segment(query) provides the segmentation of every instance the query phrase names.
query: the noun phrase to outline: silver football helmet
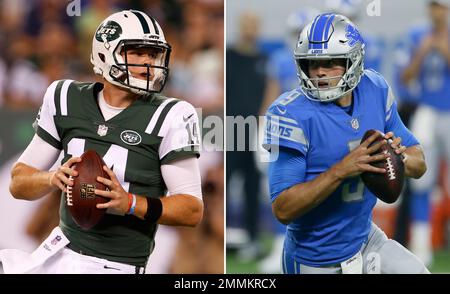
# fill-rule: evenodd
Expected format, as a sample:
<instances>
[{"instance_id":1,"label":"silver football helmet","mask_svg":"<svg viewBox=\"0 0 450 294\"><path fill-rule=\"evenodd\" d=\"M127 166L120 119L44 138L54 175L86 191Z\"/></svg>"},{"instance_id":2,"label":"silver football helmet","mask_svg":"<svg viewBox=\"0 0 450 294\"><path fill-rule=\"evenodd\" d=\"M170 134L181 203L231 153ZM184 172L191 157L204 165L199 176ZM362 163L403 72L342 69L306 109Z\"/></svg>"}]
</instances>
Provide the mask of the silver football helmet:
<instances>
[{"instance_id":1,"label":"silver football helmet","mask_svg":"<svg viewBox=\"0 0 450 294\"><path fill-rule=\"evenodd\" d=\"M133 92L141 95L150 92L160 92L163 88L166 82L169 70L168 67L170 57L171 47L165 39L164 34L162 29L156 20L142 12L134 10L126 10L112 14L99 25L93 38L91 61L95 73L102 76L109 82L118 86L128 89ZM153 64L132 64L127 61L127 50L134 48L143 48L141 47L150 48L155 52L155 56ZM146 72L146 79L140 79L133 76L129 70L132 67L143 67Z\"/></svg>"},{"instance_id":2,"label":"silver football helmet","mask_svg":"<svg viewBox=\"0 0 450 294\"><path fill-rule=\"evenodd\" d=\"M294 52L294 56L296 61L300 87L306 97L312 100L323 102L330 102L340 98L353 90L358 84L363 74L364 68L364 50L365 44L359 32L354 24L345 16L333 14L320 14L303 29L299 36ZM346 69L344 74L338 77L310 78L308 68L310 60L330 60L332 59L344 59L346 64ZM328 82L339 79L337 86L319 87L315 86L322 82L330 83Z\"/></svg>"}]
</instances>

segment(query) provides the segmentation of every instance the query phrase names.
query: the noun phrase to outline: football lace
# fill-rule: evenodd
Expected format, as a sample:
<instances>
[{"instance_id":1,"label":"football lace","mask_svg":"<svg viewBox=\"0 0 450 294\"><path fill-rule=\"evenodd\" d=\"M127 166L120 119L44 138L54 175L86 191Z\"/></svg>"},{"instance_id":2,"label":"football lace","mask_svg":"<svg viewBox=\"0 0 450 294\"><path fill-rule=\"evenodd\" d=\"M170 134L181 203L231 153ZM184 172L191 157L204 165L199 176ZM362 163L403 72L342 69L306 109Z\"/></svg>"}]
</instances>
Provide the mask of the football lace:
<instances>
[{"instance_id":1,"label":"football lace","mask_svg":"<svg viewBox=\"0 0 450 294\"><path fill-rule=\"evenodd\" d=\"M387 159L386 157L386 166L389 180L395 180L396 178L395 170L392 163L392 161L390 155ZM388 151L385 151L385 153L388 153Z\"/></svg>"},{"instance_id":2,"label":"football lace","mask_svg":"<svg viewBox=\"0 0 450 294\"><path fill-rule=\"evenodd\" d=\"M71 186L66 186L67 191L66 193L66 197L67 205L69 206L73 206L72 197L72 191L73 187ZM69 179L70 180L72 181L73 180L73 176L70 176Z\"/></svg>"}]
</instances>

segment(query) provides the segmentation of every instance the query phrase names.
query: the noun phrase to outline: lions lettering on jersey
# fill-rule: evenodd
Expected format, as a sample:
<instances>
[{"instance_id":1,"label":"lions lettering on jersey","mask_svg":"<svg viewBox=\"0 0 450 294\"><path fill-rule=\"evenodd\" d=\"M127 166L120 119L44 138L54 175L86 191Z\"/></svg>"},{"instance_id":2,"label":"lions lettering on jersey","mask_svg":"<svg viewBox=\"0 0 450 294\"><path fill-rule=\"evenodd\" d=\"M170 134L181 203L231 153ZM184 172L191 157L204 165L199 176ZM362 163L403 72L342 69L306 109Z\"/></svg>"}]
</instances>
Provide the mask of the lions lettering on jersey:
<instances>
[{"instance_id":1,"label":"lions lettering on jersey","mask_svg":"<svg viewBox=\"0 0 450 294\"><path fill-rule=\"evenodd\" d=\"M306 154L307 146L307 142L302 128L298 125L297 121L291 118L287 110L287 106L300 96L300 92L296 90L283 94L277 101L279 102L274 106L275 112L268 112L266 123L265 138L263 146L267 148L271 145L278 144L280 140L284 141L286 145L296 145L295 149L299 149Z\"/></svg>"},{"instance_id":2,"label":"lions lettering on jersey","mask_svg":"<svg viewBox=\"0 0 450 294\"><path fill-rule=\"evenodd\" d=\"M306 151L307 147L306 148L307 143L302 129L298 127L295 121L289 118L272 114L267 118L266 133L265 139L266 137L265 145L271 145L279 141L280 139L292 142L292 144L300 144L301 148Z\"/></svg>"},{"instance_id":3,"label":"lions lettering on jersey","mask_svg":"<svg viewBox=\"0 0 450 294\"><path fill-rule=\"evenodd\" d=\"M359 145L361 139L367 129L377 129L386 133L392 131L403 139L404 146L410 146L419 143L399 120L394 97L389 87L381 75L371 70L366 70L359 84L353 91L353 110L350 114L334 103L323 103L309 100L298 90L284 93L268 108L267 117L268 123L265 136L264 147L269 150L271 146L277 145L281 148L290 148L298 151L305 157L306 169L304 181L310 181L340 161L354 148ZM371 212L377 198L364 186L359 176L346 179L329 197L316 207L288 224L285 249L290 251L303 264L311 266L321 266L339 263L355 255L367 239L371 225ZM272 201L280 194L272 195Z\"/></svg>"},{"instance_id":4,"label":"lions lettering on jersey","mask_svg":"<svg viewBox=\"0 0 450 294\"><path fill-rule=\"evenodd\" d=\"M292 132L293 129L286 125L285 126L278 124L273 123L269 123L268 126L268 132L277 136L280 136L286 139L290 139Z\"/></svg>"}]
</instances>

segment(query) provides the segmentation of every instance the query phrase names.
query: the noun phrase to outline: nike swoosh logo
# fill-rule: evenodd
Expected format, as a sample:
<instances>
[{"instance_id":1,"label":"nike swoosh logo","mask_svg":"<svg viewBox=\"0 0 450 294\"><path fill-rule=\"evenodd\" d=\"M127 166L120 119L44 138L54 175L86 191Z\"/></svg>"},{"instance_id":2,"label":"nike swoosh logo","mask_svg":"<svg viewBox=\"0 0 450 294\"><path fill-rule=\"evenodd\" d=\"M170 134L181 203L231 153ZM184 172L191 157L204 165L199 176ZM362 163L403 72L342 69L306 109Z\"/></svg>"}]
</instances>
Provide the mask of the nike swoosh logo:
<instances>
[{"instance_id":1,"label":"nike swoosh logo","mask_svg":"<svg viewBox=\"0 0 450 294\"><path fill-rule=\"evenodd\" d=\"M120 271L120 269L112 267L110 267L106 265L104 265L104 269L111 269Z\"/></svg>"},{"instance_id":2,"label":"nike swoosh logo","mask_svg":"<svg viewBox=\"0 0 450 294\"><path fill-rule=\"evenodd\" d=\"M188 116L187 117L183 116L183 121L186 122L195 114L192 114Z\"/></svg>"},{"instance_id":3,"label":"nike swoosh logo","mask_svg":"<svg viewBox=\"0 0 450 294\"><path fill-rule=\"evenodd\" d=\"M281 114L285 114L287 110L286 107L283 106L283 107L279 105L276 105L276 107Z\"/></svg>"}]
</instances>

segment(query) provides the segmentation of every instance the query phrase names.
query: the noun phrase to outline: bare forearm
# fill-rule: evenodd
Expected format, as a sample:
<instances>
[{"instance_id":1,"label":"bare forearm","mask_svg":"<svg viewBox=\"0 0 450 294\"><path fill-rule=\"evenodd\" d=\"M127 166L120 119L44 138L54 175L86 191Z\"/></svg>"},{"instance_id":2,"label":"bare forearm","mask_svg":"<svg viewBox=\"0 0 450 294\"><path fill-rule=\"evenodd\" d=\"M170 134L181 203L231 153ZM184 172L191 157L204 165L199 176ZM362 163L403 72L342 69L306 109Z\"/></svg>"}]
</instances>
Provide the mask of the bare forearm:
<instances>
[{"instance_id":1,"label":"bare forearm","mask_svg":"<svg viewBox=\"0 0 450 294\"><path fill-rule=\"evenodd\" d=\"M203 215L203 202L199 199L189 195L178 194L167 197L161 199L163 207L161 216L158 222L160 224L174 226L196 226L200 222Z\"/></svg>"},{"instance_id":2,"label":"bare forearm","mask_svg":"<svg viewBox=\"0 0 450 294\"><path fill-rule=\"evenodd\" d=\"M282 192L274 202L272 208L275 215L280 222L287 224L296 218L306 213L326 199L329 195L335 191L342 181L338 176L336 168L334 166L313 180L304 183L298 184Z\"/></svg>"},{"instance_id":3,"label":"bare forearm","mask_svg":"<svg viewBox=\"0 0 450 294\"><path fill-rule=\"evenodd\" d=\"M427 169L422 149L420 145L416 145L407 148L404 153L405 159L405 176L417 179L421 177L425 173Z\"/></svg>"},{"instance_id":4,"label":"bare forearm","mask_svg":"<svg viewBox=\"0 0 450 294\"><path fill-rule=\"evenodd\" d=\"M203 215L203 202L197 198L189 195L178 194L176 195L172 195L168 197L161 198L162 206L162 213L158 221L158 224L173 226L195 226L200 222ZM136 209L134 215L143 220L148 208L146 200L144 196L137 196L136 203Z\"/></svg>"},{"instance_id":5,"label":"bare forearm","mask_svg":"<svg viewBox=\"0 0 450 294\"><path fill-rule=\"evenodd\" d=\"M12 170L11 174L11 178L10 191L13 197L18 199L31 200L35 200L40 198L57 189L53 186L52 187L50 180L51 176L51 172L45 171L41 171L20 162L16 163Z\"/></svg>"}]
</instances>

